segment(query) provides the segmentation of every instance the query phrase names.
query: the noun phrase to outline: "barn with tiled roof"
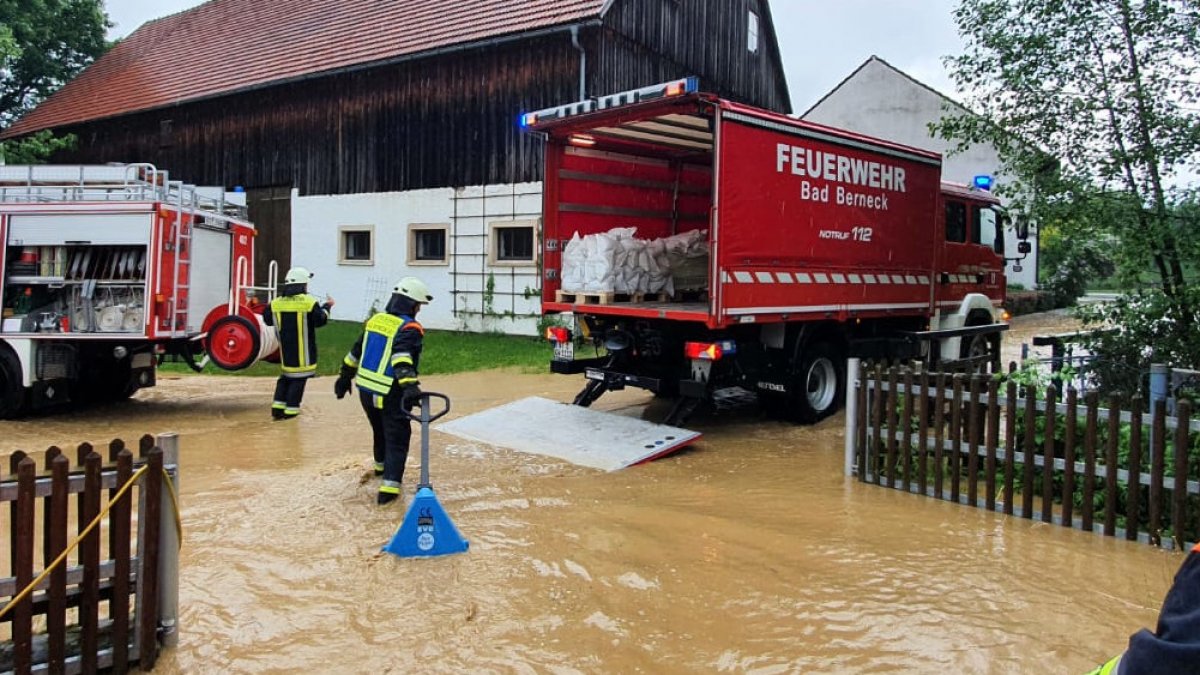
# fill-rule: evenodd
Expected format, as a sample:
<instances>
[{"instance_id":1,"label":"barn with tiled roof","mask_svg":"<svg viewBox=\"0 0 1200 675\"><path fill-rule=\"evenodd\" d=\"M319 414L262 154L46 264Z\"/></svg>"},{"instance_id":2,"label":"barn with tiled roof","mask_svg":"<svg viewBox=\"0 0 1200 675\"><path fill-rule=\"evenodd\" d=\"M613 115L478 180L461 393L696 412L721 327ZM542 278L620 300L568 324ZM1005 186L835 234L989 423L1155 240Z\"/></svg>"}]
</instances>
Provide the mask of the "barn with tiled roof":
<instances>
[{"instance_id":1,"label":"barn with tiled roof","mask_svg":"<svg viewBox=\"0 0 1200 675\"><path fill-rule=\"evenodd\" d=\"M541 146L515 124L520 112L695 75L704 90L766 108L789 112L787 88L767 0L212 0L195 8L145 24L0 136L16 137L44 129L76 134L77 148L54 159L61 162L150 162L191 183L245 188L259 234L256 268L261 276L272 258L282 266L304 263L331 280L325 290L371 295L370 288L405 272L444 275L451 322L475 325L469 313L485 314L485 295L496 314L531 316L527 290L540 284L536 264L503 266L504 277L488 296L483 287L500 238L520 235L508 248L526 249L525 233L489 230L494 222L535 222L540 213ZM493 213L506 200L504 219Z\"/></svg>"}]
</instances>

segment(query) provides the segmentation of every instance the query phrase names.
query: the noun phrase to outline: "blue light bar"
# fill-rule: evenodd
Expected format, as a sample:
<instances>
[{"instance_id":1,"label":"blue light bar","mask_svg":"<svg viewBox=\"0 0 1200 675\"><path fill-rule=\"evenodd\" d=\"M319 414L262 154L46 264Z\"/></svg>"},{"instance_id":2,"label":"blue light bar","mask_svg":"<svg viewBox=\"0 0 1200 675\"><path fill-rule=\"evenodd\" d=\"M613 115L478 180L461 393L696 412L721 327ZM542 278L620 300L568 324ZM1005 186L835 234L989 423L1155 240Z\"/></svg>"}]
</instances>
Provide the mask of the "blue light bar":
<instances>
[{"instance_id":1,"label":"blue light bar","mask_svg":"<svg viewBox=\"0 0 1200 675\"><path fill-rule=\"evenodd\" d=\"M656 100L681 96L697 92L699 88L699 80L695 76L576 102L522 114L518 119L520 129L528 129L544 122L556 120L606 109Z\"/></svg>"},{"instance_id":2,"label":"blue light bar","mask_svg":"<svg viewBox=\"0 0 1200 675\"><path fill-rule=\"evenodd\" d=\"M990 191L993 185L993 177L989 175L978 175L974 177L973 184L975 188L985 191Z\"/></svg>"}]
</instances>

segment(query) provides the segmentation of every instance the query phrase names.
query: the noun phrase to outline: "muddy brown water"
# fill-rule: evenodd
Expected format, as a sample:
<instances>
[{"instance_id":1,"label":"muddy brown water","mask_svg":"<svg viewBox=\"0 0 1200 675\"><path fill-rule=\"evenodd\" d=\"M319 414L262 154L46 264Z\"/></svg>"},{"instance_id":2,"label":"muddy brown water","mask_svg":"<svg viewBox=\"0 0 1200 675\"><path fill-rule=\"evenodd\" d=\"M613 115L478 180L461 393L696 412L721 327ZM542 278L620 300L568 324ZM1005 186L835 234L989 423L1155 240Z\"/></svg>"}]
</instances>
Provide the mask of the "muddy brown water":
<instances>
[{"instance_id":1,"label":"muddy brown water","mask_svg":"<svg viewBox=\"0 0 1200 675\"><path fill-rule=\"evenodd\" d=\"M842 476L842 417L806 429L763 419L752 411L694 421L705 437L690 451L624 471L606 473L432 433L432 478L439 498L471 544L467 555L406 561L380 552L402 519L402 505L375 507L368 429L356 401L333 399L331 378L314 381L299 421L270 423L271 379L189 376L170 379L126 402L61 416L2 423L4 452L170 431L181 433L182 552L180 646L162 654L157 673L385 672L612 673L648 672L847 673L875 672L1082 673L1123 649L1130 632L1151 625L1181 558L1178 554L859 484ZM424 387L451 395L455 417L531 394L567 401L581 383L574 378L496 372L425 378ZM662 415L666 411L642 392L606 395L595 407L627 415ZM404 483L410 497L420 468L414 451Z\"/></svg>"}]
</instances>

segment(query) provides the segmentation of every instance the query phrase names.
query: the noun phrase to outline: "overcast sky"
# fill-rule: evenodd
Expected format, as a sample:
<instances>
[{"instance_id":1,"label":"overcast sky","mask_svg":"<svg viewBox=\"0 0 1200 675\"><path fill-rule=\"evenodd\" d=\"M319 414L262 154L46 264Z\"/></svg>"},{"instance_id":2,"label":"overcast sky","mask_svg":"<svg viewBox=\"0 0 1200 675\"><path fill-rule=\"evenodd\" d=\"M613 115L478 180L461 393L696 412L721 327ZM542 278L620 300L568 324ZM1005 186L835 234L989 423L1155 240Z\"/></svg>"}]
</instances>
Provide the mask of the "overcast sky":
<instances>
[{"instance_id":1,"label":"overcast sky","mask_svg":"<svg viewBox=\"0 0 1200 675\"><path fill-rule=\"evenodd\" d=\"M957 0L769 0L795 114L805 111L871 55L877 55L911 76L952 97L955 93L941 62L943 56L957 53L962 49L951 14ZM201 4L201 0L106 0L107 13L115 25L110 31L109 38L123 37L145 22Z\"/></svg>"}]
</instances>

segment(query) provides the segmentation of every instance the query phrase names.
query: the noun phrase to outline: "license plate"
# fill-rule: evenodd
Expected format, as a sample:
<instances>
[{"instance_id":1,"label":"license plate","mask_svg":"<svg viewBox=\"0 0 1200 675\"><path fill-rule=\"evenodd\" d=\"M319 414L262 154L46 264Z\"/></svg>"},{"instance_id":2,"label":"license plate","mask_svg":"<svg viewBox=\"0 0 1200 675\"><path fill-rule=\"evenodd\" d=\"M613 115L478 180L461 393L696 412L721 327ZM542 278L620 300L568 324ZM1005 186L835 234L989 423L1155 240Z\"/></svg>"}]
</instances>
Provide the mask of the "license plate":
<instances>
[{"instance_id":1,"label":"license plate","mask_svg":"<svg viewBox=\"0 0 1200 675\"><path fill-rule=\"evenodd\" d=\"M554 359L559 360L573 360L574 356L574 343L569 341L568 342L556 343L554 345Z\"/></svg>"}]
</instances>

